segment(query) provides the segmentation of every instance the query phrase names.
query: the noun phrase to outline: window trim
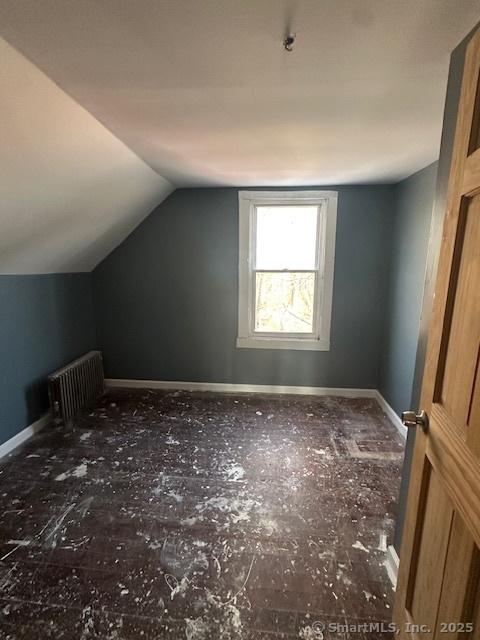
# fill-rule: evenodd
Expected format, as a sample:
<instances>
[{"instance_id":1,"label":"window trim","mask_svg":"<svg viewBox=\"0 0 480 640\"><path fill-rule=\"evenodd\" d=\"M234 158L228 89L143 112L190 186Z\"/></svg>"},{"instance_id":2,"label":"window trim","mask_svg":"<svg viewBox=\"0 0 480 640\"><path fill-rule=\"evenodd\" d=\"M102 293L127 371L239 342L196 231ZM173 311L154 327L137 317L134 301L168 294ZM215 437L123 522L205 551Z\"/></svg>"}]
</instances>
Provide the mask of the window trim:
<instances>
[{"instance_id":1,"label":"window trim","mask_svg":"<svg viewBox=\"0 0 480 640\"><path fill-rule=\"evenodd\" d=\"M238 348L255 348L329 351L330 347L330 335L333 288L334 263L338 191L320 191L303 190L299 191L239 191L239 287L238 310L238 335L236 344ZM314 311L314 332L310 334L287 334L255 332L253 328L254 304L253 296L255 267L254 260L255 250L256 206L285 206L287 205L314 205L319 207L318 217L317 258L316 269L303 270L308 272L315 271L316 275L315 291L316 303Z\"/></svg>"}]
</instances>

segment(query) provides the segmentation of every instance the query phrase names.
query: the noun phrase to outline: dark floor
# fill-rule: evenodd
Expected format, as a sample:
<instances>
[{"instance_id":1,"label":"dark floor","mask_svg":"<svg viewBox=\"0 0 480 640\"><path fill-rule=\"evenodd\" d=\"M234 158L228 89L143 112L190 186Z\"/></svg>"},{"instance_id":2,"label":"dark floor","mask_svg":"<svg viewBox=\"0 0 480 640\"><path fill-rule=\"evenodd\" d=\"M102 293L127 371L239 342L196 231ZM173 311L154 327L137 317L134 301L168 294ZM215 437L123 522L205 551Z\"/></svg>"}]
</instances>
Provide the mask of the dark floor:
<instances>
[{"instance_id":1,"label":"dark floor","mask_svg":"<svg viewBox=\"0 0 480 640\"><path fill-rule=\"evenodd\" d=\"M0 639L178 639L197 640L234 639L321 638L319 622L327 625L323 638L379 638L388 634L343 632L345 624L390 621L393 595L384 566L386 542L391 540L402 453L401 439L373 399L293 397L115 390L103 398L94 409L77 419L73 428L49 427L10 457L0 467L1 484L0 551ZM344 625L336 630L328 624Z\"/></svg>"}]
</instances>

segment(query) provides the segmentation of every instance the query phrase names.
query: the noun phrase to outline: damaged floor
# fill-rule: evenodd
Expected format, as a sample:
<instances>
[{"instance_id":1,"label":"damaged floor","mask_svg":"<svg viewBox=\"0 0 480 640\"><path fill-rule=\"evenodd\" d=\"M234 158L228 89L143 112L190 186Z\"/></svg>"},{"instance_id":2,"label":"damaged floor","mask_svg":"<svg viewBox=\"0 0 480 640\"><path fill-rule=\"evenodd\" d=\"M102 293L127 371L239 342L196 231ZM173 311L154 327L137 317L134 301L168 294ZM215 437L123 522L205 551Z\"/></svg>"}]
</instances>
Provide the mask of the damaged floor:
<instances>
[{"instance_id":1,"label":"damaged floor","mask_svg":"<svg viewBox=\"0 0 480 640\"><path fill-rule=\"evenodd\" d=\"M393 594L384 565L387 540L391 542L403 449L401 438L373 399L293 397L122 390L112 390L92 409L80 416L69 430L57 426L46 429L2 462L1 475L0 557L0 639L104 639L271 640L283 638L386 638L388 634L345 631L345 626L391 620Z\"/></svg>"}]
</instances>

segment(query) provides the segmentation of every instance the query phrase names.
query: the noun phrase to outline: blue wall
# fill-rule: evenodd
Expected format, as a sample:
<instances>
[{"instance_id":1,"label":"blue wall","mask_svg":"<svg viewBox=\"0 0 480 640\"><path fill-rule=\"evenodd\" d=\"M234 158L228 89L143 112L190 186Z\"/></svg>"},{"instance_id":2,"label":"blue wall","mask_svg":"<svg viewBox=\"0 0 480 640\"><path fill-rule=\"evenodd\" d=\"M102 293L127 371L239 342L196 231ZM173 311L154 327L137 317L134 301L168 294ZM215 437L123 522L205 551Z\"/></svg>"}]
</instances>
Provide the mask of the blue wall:
<instances>
[{"instance_id":1,"label":"blue wall","mask_svg":"<svg viewBox=\"0 0 480 640\"><path fill-rule=\"evenodd\" d=\"M46 376L57 368L96 346L93 306L91 274L53 274L48 275L14 276L0 276L0 443L5 441L39 418L48 408Z\"/></svg>"},{"instance_id":2,"label":"blue wall","mask_svg":"<svg viewBox=\"0 0 480 640\"><path fill-rule=\"evenodd\" d=\"M428 243L436 185L437 165L436 162L396 185L395 190L395 206L392 236L390 272L385 320L385 333L380 382L380 391L396 412L400 413L411 406L413 386L427 256Z\"/></svg>"},{"instance_id":3,"label":"blue wall","mask_svg":"<svg viewBox=\"0 0 480 640\"><path fill-rule=\"evenodd\" d=\"M177 190L152 213L94 272L95 307L100 347L103 351L107 376L121 378L240 383L374 388L378 387L381 345L393 211L394 188L390 186L339 187L331 343L330 352L251 349L237 349L238 243L238 190L231 188Z\"/></svg>"},{"instance_id":4,"label":"blue wall","mask_svg":"<svg viewBox=\"0 0 480 640\"><path fill-rule=\"evenodd\" d=\"M436 168L432 165L396 186L340 187L337 230L331 342L330 352L236 349L238 254L238 189L179 189L160 205L93 273L33 276L0 276L0 345L2 355L0 413L0 442L7 439L38 418L48 408L45 375L96 345L96 332L104 355L108 377L263 384L379 388L397 412L410 405L428 235Z\"/></svg>"}]
</instances>

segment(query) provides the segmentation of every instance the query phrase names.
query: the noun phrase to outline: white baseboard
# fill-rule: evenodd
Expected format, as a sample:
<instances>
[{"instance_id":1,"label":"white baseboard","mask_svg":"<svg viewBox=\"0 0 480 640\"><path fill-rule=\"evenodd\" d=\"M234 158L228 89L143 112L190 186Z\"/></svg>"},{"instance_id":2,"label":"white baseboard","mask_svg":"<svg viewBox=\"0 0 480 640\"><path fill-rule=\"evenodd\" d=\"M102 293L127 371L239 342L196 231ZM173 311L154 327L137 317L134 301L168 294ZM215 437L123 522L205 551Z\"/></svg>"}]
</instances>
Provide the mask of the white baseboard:
<instances>
[{"instance_id":1,"label":"white baseboard","mask_svg":"<svg viewBox=\"0 0 480 640\"><path fill-rule=\"evenodd\" d=\"M51 422L51 414L47 413L35 422L28 426L8 440L0 445L0 458L1 458L7 455L13 450L37 433L48 424Z\"/></svg>"},{"instance_id":2,"label":"white baseboard","mask_svg":"<svg viewBox=\"0 0 480 640\"><path fill-rule=\"evenodd\" d=\"M387 553L385 562L385 566L390 580L392 584L394 589L396 589L397 580L399 564L399 558L397 553L392 544L387 547Z\"/></svg>"},{"instance_id":3,"label":"white baseboard","mask_svg":"<svg viewBox=\"0 0 480 640\"><path fill-rule=\"evenodd\" d=\"M155 389L167 389L193 391L205 391L235 393L253 393L282 394L328 396L328 395L344 397L366 397L377 398L377 391L373 389L336 388L320 387L294 386L238 384L222 383L166 381L124 379L105 379L105 383L108 388L117 387Z\"/></svg>"},{"instance_id":4,"label":"white baseboard","mask_svg":"<svg viewBox=\"0 0 480 640\"><path fill-rule=\"evenodd\" d=\"M403 424L399 416L388 403L382 395L377 389L375 395L377 401L382 409L386 414L394 425L404 440L407 436L407 428Z\"/></svg>"}]
</instances>

